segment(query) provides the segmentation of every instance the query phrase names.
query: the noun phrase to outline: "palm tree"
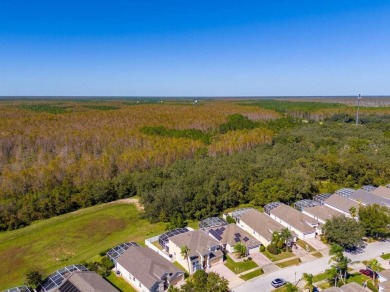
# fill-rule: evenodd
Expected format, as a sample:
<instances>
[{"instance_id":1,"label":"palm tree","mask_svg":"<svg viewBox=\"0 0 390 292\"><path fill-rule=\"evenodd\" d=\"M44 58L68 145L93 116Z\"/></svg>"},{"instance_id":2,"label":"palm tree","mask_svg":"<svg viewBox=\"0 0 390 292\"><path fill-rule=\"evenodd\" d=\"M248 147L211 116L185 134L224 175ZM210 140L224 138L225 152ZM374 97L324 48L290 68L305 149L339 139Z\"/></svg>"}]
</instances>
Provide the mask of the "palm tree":
<instances>
[{"instance_id":1,"label":"palm tree","mask_svg":"<svg viewBox=\"0 0 390 292\"><path fill-rule=\"evenodd\" d=\"M189 261L189 252L190 250L188 246L186 245L185 245L181 247L181 255L185 261L186 260L187 260L188 270L189 274L191 274L190 266Z\"/></svg>"},{"instance_id":2,"label":"palm tree","mask_svg":"<svg viewBox=\"0 0 390 292\"><path fill-rule=\"evenodd\" d=\"M330 249L329 251L329 255L332 256L330 260L328 261L330 262L332 261L339 262L343 256L343 247L340 247L342 246L336 244L332 244Z\"/></svg>"},{"instance_id":3,"label":"palm tree","mask_svg":"<svg viewBox=\"0 0 390 292\"><path fill-rule=\"evenodd\" d=\"M352 206L349 210L349 212L353 218L355 218L357 214L357 210L356 207Z\"/></svg>"},{"instance_id":4,"label":"palm tree","mask_svg":"<svg viewBox=\"0 0 390 292\"><path fill-rule=\"evenodd\" d=\"M336 287L338 275L337 268L334 266L330 267L332 268L326 270L325 272L326 272L328 276L329 282L334 280L334 286Z\"/></svg>"},{"instance_id":5,"label":"palm tree","mask_svg":"<svg viewBox=\"0 0 390 292\"><path fill-rule=\"evenodd\" d=\"M297 286L296 286L291 283L287 283L285 286L285 291L288 292L297 292L298 290Z\"/></svg>"},{"instance_id":6,"label":"palm tree","mask_svg":"<svg viewBox=\"0 0 390 292\"><path fill-rule=\"evenodd\" d=\"M245 245L241 242L237 242L234 247L234 251L241 257L245 257L247 254L247 249Z\"/></svg>"},{"instance_id":7,"label":"palm tree","mask_svg":"<svg viewBox=\"0 0 390 292\"><path fill-rule=\"evenodd\" d=\"M375 284L376 277L376 273L381 267L380 263L375 259L371 259L373 260L369 261L368 265L373 272L374 272L373 275L373 281Z\"/></svg>"},{"instance_id":8,"label":"palm tree","mask_svg":"<svg viewBox=\"0 0 390 292\"><path fill-rule=\"evenodd\" d=\"M285 228L281 230L280 236L284 243L285 243L286 247L286 252L288 251L288 247L287 243L288 241L291 237L291 233L289 229L287 228Z\"/></svg>"},{"instance_id":9,"label":"palm tree","mask_svg":"<svg viewBox=\"0 0 390 292\"><path fill-rule=\"evenodd\" d=\"M303 276L303 277L306 282L305 286L303 287L306 288L310 291L308 292L312 291L313 287L313 274L304 273Z\"/></svg>"}]
</instances>

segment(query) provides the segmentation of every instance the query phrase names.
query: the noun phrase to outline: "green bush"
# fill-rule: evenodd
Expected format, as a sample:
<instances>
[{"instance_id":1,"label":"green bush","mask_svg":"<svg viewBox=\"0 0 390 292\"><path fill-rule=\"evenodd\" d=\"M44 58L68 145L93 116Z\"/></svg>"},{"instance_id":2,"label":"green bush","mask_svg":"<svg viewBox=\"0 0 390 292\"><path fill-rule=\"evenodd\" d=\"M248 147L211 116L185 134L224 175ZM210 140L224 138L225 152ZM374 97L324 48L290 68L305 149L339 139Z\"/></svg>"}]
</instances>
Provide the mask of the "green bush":
<instances>
[{"instance_id":1,"label":"green bush","mask_svg":"<svg viewBox=\"0 0 390 292\"><path fill-rule=\"evenodd\" d=\"M279 250L276 245L272 244L271 244L267 246L267 250L272 254L277 255L279 252Z\"/></svg>"},{"instance_id":2,"label":"green bush","mask_svg":"<svg viewBox=\"0 0 390 292\"><path fill-rule=\"evenodd\" d=\"M264 245L260 245L259 250L260 252L264 252L265 250L265 246Z\"/></svg>"},{"instance_id":3,"label":"green bush","mask_svg":"<svg viewBox=\"0 0 390 292\"><path fill-rule=\"evenodd\" d=\"M100 256L105 256L106 254L111 248L107 248L109 249L106 249L100 252L99 253Z\"/></svg>"},{"instance_id":4,"label":"green bush","mask_svg":"<svg viewBox=\"0 0 390 292\"><path fill-rule=\"evenodd\" d=\"M233 218L229 215L227 215L226 220L229 224L234 223L236 223L235 219Z\"/></svg>"},{"instance_id":5,"label":"green bush","mask_svg":"<svg viewBox=\"0 0 390 292\"><path fill-rule=\"evenodd\" d=\"M112 261L107 257L103 257L101 260L102 265L108 270L110 270L114 268L114 265Z\"/></svg>"}]
</instances>

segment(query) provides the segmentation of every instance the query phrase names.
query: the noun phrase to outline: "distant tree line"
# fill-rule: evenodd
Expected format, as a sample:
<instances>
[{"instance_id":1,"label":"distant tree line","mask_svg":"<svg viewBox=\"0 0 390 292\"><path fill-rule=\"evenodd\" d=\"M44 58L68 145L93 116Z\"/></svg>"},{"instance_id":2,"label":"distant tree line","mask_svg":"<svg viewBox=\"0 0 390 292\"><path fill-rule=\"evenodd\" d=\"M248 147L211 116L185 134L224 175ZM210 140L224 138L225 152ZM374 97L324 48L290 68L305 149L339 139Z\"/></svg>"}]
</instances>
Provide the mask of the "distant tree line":
<instances>
[{"instance_id":1,"label":"distant tree line","mask_svg":"<svg viewBox=\"0 0 390 292\"><path fill-rule=\"evenodd\" d=\"M145 209L142 216L152 221L175 222L190 219L201 219L208 216L220 214L225 209L250 202L260 205L273 201L279 201L290 204L299 199L309 198L321 192L332 192L341 187L358 187L364 184L380 185L390 182L390 157L389 138L386 134L388 124L384 124L382 128L376 123L356 127L352 124L336 121L328 121L323 124L309 122L304 123L283 119L279 122L273 121L277 135L267 144L249 147L240 153L221 154L213 156L201 155L191 159L180 160L163 167L153 167L144 171L132 171L119 173L112 168L112 177L104 180L95 180L81 186L71 178L60 181L57 186L43 190L36 190L23 193L7 193L0 198L0 230L15 229L29 224L33 221L66 213L77 209L136 195L140 196ZM256 129L241 129L241 131L256 131Z\"/></svg>"}]
</instances>

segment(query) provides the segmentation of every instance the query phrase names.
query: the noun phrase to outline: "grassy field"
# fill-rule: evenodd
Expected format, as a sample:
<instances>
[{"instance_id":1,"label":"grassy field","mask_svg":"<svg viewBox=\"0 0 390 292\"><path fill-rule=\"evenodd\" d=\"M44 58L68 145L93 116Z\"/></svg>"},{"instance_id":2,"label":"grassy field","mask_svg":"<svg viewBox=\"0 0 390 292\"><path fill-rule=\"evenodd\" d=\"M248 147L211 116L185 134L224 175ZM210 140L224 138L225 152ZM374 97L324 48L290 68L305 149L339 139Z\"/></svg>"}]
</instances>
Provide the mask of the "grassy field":
<instances>
[{"instance_id":1,"label":"grassy field","mask_svg":"<svg viewBox=\"0 0 390 292\"><path fill-rule=\"evenodd\" d=\"M136 290L129 284L123 279L121 277L117 277L114 273L111 273L109 277L106 278L106 281L107 280L120 291L123 292L135 292L138 290Z\"/></svg>"},{"instance_id":2,"label":"grassy field","mask_svg":"<svg viewBox=\"0 0 390 292\"><path fill-rule=\"evenodd\" d=\"M263 270L262 269L258 269L258 270L253 271L244 275L240 276L240 278L246 281L247 281L255 277L259 276L263 274Z\"/></svg>"},{"instance_id":3,"label":"grassy field","mask_svg":"<svg viewBox=\"0 0 390 292\"><path fill-rule=\"evenodd\" d=\"M273 262L285 259L295 256L296 255L291 252L283 252L277 255L275 255L271 254L268 250L266 250L262 253Z\"/></svg>"},{"instance_id":4,"label":"grassy field","mask_svg":"<svg viewBox=\"0 0 390 292\"><path fill-rule=\"evenodd\" d=\"M313 247L303 240L298 239L297 242L297 244L303 248L303 249L308 251L309 252L315 251L315 249Z\"/></svg>"},{"instance_id":5,"label":"grassy field","mask_svg":"<svg viewBox=\"0 0 390 292\"><path fill-rule=\"evenodd\" d=\"M323 256L320 252L316 252L312 254L314 256L318 258L324 257Z\"/></svg>"},{"instance_id":6,"label":"grassy field","mask_svg":"<svg viewBox=\"0 0 390 292\"><path fill-rule=\"evenodd\" d=\"M258 266L255 262L251 260L246 262L235 262L228 256L227 255L227 259L225 262L225 266L227 267L236 274L238 274L251 269L258 267Z\"/></svg>"},{"instance_id":7,"label":"grassy field","mask_svg":"<svg viewBox=\"0 0 390 292\"><path fill-rule=\"evenodd\" d=\"M390 253L386 254L385 254L381 256L384 260L389 260L390 258Z\"/></svg>"},{"instance_id":8,"label":"grassy field","mask_svg":"<svg viewBox=\"0 0 390 292\"><path fill-rule=\"evenodd\" d=\"M25 281L25 273L32 269L39 269L47 275L64 266L77 263L94 258L99 252L123 242L132 241L143 243L145 237L152 237L164 231L165 224L161 223L152 225L145 220L140 220L138 212L134 205L113 203L96 206L35 223L25 228L14 231L0 233L0 286L0 290L20 285Z\"/></svg>"},{"instance_id":9,"label":"grassy field","mask_svg":"<svg viewBox=\"0 0 390 292\"><path fill-rule=\"evenodd\" d=\"M294 265L299 265L300 261L300 259L298 258L294 259L293 259L286 261L276 264L278 266L282 268Z\"/></svg>"},{"instance_id":10,"label":"grassy field","mask_svg":"<svg viewBox=\"0 0 390 292\"><path fill-rule=\"evenodd\" d=\"M314 275L313 279L313 283L316 283L327 279L328 278L328 274L326 273L322 273L320 274Z\"/></svg>"}]
</instances>

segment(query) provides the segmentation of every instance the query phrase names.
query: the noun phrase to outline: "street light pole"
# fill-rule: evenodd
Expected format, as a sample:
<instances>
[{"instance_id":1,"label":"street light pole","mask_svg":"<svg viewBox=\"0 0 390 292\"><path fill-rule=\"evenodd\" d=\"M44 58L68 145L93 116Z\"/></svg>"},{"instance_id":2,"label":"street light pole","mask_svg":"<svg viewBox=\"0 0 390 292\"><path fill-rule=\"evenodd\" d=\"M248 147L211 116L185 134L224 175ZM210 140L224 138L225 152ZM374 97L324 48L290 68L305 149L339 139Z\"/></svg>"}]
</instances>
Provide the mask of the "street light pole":
<instances>
[{"instance_id":1,"label":"street light pole","mask_svg":"<svg viewBox=\"0 0 390 292\"><path fill-rule=\"evenodd\" d=\"M361 94L359 94L357 98L357 105L356 120L356 125L358 125L359 121L359 113L360 101L362 98Z\"/></svg>"}]
</instances>

